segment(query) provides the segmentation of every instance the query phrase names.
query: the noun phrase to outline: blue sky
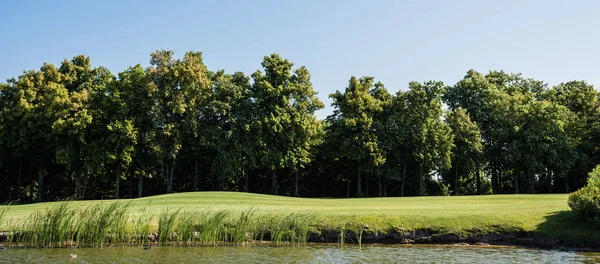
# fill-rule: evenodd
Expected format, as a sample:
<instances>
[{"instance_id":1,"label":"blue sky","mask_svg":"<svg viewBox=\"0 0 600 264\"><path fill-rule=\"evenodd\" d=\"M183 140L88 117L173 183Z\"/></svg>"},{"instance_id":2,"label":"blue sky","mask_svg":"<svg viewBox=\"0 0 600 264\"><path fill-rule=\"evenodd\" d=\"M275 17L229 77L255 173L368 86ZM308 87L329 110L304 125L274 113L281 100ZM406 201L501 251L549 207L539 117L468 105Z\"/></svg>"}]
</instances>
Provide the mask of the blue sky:
<instances>
[{"instance_id":1,"label":"blue sky","mask_svg":"<svg viewBox=\"0 0 600 264\"><path fill-rule=\"evenodd\" d=\"M211 70L224 69L229 72L242 71L249 74L260 68L263 56L277 52L299 66L304 64L311 71L314 86L327 107L317 114L322 118L331 113L329 94L345 88L350 76L373 76L393 92L406 89L409 81L439 80L452 85L470 69L486 72L495 68L542 80L552 85L571 80L584 80L600 86L600 1L511 1L469 1L465 0L439 1L345 1L339 0L269 1L265 0L247 1L132 1L25 1L7 0L0 2L0 81L17 75L27 69L38 69L44 61L56 64L79 53L90 56L94 65L107 67L115 74L138 62L147 67L150 53L158 49L172 49L178 57L188 50L202 51L207 65Z\"/></svg>"}]
</instances>

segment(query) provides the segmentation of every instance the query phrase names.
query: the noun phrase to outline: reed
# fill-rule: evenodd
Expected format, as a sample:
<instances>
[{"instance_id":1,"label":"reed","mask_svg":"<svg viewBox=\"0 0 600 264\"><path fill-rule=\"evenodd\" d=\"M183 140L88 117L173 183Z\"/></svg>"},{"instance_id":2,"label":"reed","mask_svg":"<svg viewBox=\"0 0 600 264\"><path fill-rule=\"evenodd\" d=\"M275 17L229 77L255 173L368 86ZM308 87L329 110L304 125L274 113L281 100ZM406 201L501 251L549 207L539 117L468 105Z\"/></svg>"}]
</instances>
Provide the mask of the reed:
<instances>
[{"instance_id":1,"label":"reed","mask_svg":"<svg viewBox=\"0 0 600 264\"><path fill-rule=\"evenodd\" d=\"M198 226L198 222L201 216L201 212L197 211L191 212L182 212L179 216L176 223L175 222L174 232L177 236L174 239L178 245L189 245L197 243L198 239L198 231L197 233Z\"/></svg>"},{"instance_id":2,"label":"reed","mask_svg":"<svg viewBox=\"0 0 600 264\"><path fill-rule=\"evenodd\" d=\"M223 210L215 212L204 212L199 219L200 220L197 226L198 238L201 244L206 245L217 245L221 243L225 243L230 242L227 228L230 215L229 211Z\"/></svg>"},{"instance_id":3,"label":"reed","mask_svg":"<svg viewBox=\"0 0 600 264\"><path fill-rule=\"evenodd\" d=\"M168 209L164 211L159 215L158 236L158 241L160 245L165 245L169 243L169 242L173 240L173 233L175 226L176 221L182 209L179 209L172 211Z\"/></svg>"},{"instance_id":4,"label":"reed","mask_svg":"<svg viewBox=\"0 0 600 264\"><path fill-rule=\"evenodd\" d=\"M293 214L286 215L280 218L271 214L270 226L267 226L270 236L271 241L278 245L290 244L295 245L304 244L307 242L311 224L314 223L315 215L313 214L303 214L291 213Z\"/></svg>"},{"instance_id":5,"label":"reed","mask_svg":"<svg viewBox=\"0 0 600 264\"><path fill-rule=\"evenodd\" d=\"M128 218L127 214L130 203L114 202L107 205L101 204L97 204L78 211L76 224L76 234L75 238L77 246L83 246L100 247L127 242L128 238L127 233L127 224Z\"/></svg>"},{"instance_id":6,"label":"reed","mask_svg":"<svg viewBox=\"0 0 600 264\"><path fill-rule=\"evenodd\" d=\"M128 241L130 245L142 245L148 241L152 226L152 222L154 218L154 214L149 211L147 207L142 207L138 212L137 217L131 218L130 226L129 231L130 229L129 241Z\"/></svg>"},{"instance_id":7,"label":"reed","mask_svg":"<svg viewBox=\"0 0 600 264\"><path fill-rule=\"evenodd\" d=\"M238 214L233 214L227 210L214 211L206 210L189 211L175 210L166 210L155 216L145 207L140 209L134 217L129 217L130 203L121 202L101 203L83 207L76 207L73 203L61 202L52 207L32 213L23 224L15 229L19 243L24 246L41 247L64 247L68 246L85 247L100 247L124 245L142 245L149 241L154 221L158 220L157 232L155 237L159 245L176 245L185 246L196 245L207 246L230 245L245 245L250 242L260 239L261 243L265 237L277 245L298 245L307 243L309 234L315 223L315 215L295 213L281 216L276 214L259 214L256 209L250 208ZM4 219L7 208L0 211L0 220Z\"/></svg>"},{"instance_id":8,"label":"reed","mask_svg":"<svg viewBox=\"0 0 600 264\"><path fill-rule=\"evenodd\" d=\"M73 240L73 230L72 217L74 213L68 202L60 202L57 206L41 211L36 211L29 216L21 227L20 235L17 238L19 243L36 247L59 247L67 245L67 243Z\"/></svg>"},{"instance_id":9,"label":"reed","mask_svg":"<svg viewBox=\"0 0 600 264\"><path fill-rule=\"evenodd\" d=\"M257 231L257 210L252 207L244 211L243 211L233 224L235 227L231 235L232 239L232 242L239 245L243 245L251 241L256 239Z\"/></svg>"},{"instance_id":10,"label":"reed","mask_svg":"<svg viewBox=\"0 0 600 264\"><path fill-rule=\"evenodd\" d=\"M5 206L5 207L0 208L0 228L4 227L6 228L8 224L5 221L7 213L10 207L9 206Z\"/></svg>"}]
</instances>

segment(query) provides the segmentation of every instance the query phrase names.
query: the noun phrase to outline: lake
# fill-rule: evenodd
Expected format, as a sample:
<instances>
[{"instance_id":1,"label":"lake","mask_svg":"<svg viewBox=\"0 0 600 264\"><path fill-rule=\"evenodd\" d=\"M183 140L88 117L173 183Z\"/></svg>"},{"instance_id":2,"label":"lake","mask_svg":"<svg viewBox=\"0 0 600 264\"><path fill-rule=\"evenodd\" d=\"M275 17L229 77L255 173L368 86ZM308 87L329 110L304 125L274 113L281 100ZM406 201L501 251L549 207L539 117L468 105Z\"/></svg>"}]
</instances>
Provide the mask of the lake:
<instances>
[{"instance_id":1,"label":"lake","mask_svg":"<svg viewBox=\"0 0 600 264\"><path fill-rule=\"evenodd\" d=\"M346 247L342 249L337 245L309 245L297 247L272 247L268 246L232 247L155 247L149 250L138 247L69 249L65 248L53 249L12 249L0 250L0 263L431 263L436 262L453 263L600 263L600 252L584 252L502 247L450 246L366 246L361 249L355 246ZM77 258L69 259L70 253L77 254Z\"/></svg>"}]
</instances>

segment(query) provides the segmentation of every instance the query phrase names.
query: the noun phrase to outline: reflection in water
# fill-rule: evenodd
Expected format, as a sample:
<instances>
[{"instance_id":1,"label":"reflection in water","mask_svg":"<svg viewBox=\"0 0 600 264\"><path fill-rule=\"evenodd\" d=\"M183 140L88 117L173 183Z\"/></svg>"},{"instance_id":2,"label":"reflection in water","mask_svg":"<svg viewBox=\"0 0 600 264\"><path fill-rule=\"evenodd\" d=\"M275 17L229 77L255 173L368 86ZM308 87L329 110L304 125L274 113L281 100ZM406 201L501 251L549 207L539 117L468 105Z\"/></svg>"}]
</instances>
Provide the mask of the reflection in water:
<instances>
[{"instance_id":1,"label":"reflection in water","mask_svg":"<svg viewBox=\"0 0 600 264\"><path fill-rule=\"evenodd\" d=\"M146 251L140 247L111 248L95 249L91 248L77 249L9 249L0 251L0 263L177 263L431 263L435 262L450 263L575 263L595 263L600 262L600 253L585 253L581 252L514 248L474 247L429 246L387 246L349 247L342 249L333 245L312 245L299 247L156 247ZM78 255L77 259L68 259L71 253Z\"/></svg>"}]
</instances>

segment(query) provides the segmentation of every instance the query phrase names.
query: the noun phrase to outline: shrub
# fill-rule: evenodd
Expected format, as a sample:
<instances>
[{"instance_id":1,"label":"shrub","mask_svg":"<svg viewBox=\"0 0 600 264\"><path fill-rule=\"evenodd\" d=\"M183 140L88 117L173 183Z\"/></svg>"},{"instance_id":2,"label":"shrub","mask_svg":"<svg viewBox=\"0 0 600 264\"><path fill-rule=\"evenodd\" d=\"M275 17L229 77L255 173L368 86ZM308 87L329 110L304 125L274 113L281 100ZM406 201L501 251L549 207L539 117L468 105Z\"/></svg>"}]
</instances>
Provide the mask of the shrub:
<instances>
[{"instance_id":1,"label":"shrub","mask_svg":"<svg viewBox=\"0 0 600 264\"><path fill-rule=\"evenodd\" d=\"M576 214L580 218L584 220L589 220L594 221L600 223L600 188L593 186L587 186L571 194L569 197L568 203L570 207Z\"/></svg>"},{"instance_id":2,"label":"shrub","mask_svg":"<svg viewBox=\"0 0 600 264\"><path fill-rule=\"evenodd\" d=\"M600 188L600 165L598 165L591 173L590 171L587 182L587 186L591 186L593 187Z\"/></svg>"},{"instance_id":3,"label":"shrub","mask_svg":"<svg viewBox=\"0 0 600 264\"><path fill-rule=\"evenodd\" d=\"M568 201L569 206L573 211L580 219L592 221L600 223L600 164L593 171L589 173L588 182L586 186L570 195Z\"/></svg>"}]
</instances>

